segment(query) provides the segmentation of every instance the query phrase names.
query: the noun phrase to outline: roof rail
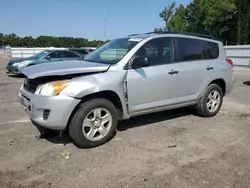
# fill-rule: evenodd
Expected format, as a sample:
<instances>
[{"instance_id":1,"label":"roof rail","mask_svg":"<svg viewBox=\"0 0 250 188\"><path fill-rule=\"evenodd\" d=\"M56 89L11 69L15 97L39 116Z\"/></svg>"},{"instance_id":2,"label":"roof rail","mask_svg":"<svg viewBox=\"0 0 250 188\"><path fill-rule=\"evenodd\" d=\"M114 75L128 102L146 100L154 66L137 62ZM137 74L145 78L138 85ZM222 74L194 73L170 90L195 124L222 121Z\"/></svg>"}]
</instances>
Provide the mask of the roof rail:
<instances>
[{"instance_id":1,"label":"roof rail","mask_svg":"<svg viewBox=\"0 0 250 188\"><path fill-rule=\"evenodd\" d=\"M130 36L135 36L140 34L129 34L131 35L127 35Z\"/></svg>"},{"instance_id":2,"label":"roof rail","mask_svg":"<svg viewBox=\"0 0 250 188\"><path fill-rule=\"evenodd\" d=\"M152 33L139 34L131 34L127 36L130 36L143 35L148 34L157 34L154 32L150 32Z\"/></svg>"},{"instance_id":3,"label":"roof rail","mask_svg":"<svg viewBox=\"0 0 250 188\"><path fill-rule=\"evenodd\" d=\"M208 35L196 33L186 32L170 31L157 31L153 32L149 32L144 34L180 34L194 36L206 38L211 39L217 40L215 37Z\"/></svg>"}]
</instances>

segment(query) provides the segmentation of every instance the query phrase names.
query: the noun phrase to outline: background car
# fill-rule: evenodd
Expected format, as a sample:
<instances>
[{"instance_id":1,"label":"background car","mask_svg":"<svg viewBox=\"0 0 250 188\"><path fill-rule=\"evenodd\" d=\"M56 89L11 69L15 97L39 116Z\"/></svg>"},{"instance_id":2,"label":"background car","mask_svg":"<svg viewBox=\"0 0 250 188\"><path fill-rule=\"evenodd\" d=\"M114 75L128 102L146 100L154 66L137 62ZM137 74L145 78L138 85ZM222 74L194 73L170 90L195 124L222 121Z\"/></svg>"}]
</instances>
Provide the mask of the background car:
<instances>
[{"instance_id":1,"label":"background car","mask_svg":"<svg viewBox=\"0 0 250 188\"><path fill-rule=\"evenodd\" d=\"M90 53L92 51L90 49L78 48L69 48L70 51L72 51L76 52L85 56L86 55Z\"/></svg>"},{"instance_id":2,"label":"background car","mask_svg":"<svg viewBox=\"0 0 250 188\"><path fill-rule=\"evenodd\" d=\"M31 57L23 58L11 59L8 64L6 68L6 73L9 74L19 75L21 74L21 70L29 66L35 65L37 64L55 62L59 61L72 60L76 60L81 59L84 57L83 54L78 53L78 52L67 50L46 50L41 52L40 52Z\"/></svg>"}]
</instances>

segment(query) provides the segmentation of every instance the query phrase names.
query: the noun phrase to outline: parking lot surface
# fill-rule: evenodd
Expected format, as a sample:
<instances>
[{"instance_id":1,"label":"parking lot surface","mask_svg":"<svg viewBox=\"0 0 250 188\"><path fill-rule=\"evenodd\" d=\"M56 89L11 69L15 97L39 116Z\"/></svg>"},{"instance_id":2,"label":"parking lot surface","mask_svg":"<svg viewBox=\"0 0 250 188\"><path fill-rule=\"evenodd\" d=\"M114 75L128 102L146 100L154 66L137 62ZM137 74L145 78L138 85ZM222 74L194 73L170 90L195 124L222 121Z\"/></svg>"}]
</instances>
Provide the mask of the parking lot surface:
<instances>
[{"instance_id":1,"label":"parking lot surface","mask_svg":"<svg viewBox=\"0 0 250 188\"><path fill-rule=\"evenodd\" d=\"M110 187L114 188L123 187L134 187L195 188L210 188L214 187L223 188L245 188L250 187L250 90L250 69L234 67L234 75L236 80L233 91L224 100L223 107L217 116L210 118L203 118L193 115L192 110L188 108L169 111L139 117L120 123L115 137L109 142L101 146L90 149L80 149L73 145L70 138L65 134L61 137L57 134L47 135L39 138L39 132L32 124L18 102L17 94L24 78L8 77L5 73L7 60L0 58L0 187L22 188L35 187L82 187ZM71 152L68 159L61 155L62 152Z\"/></svg>"}]
</instances>

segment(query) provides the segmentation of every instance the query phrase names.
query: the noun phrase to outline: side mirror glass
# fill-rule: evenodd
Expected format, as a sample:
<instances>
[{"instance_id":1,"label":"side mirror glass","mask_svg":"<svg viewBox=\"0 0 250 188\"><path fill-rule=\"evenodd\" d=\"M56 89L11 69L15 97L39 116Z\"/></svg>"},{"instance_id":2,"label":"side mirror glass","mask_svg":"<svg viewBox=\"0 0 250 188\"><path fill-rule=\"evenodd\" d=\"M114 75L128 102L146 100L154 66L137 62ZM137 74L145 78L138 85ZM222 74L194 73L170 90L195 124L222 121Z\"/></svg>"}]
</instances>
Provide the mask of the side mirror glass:
<instances>
[{"instance_id":1,"label":"side mirror glass","mask_svg":"<svg viewBox=\"0 0 250 188\"><path fill-rule=\"evenodd\" d=\"M51 59L49 55L44 57L46 58L44 59L50 60Z\"/></svg>"},{"instance_id":2,"label":"side mirror glass","mask_svg":"<svg viewBox=\"0 0 250 188\"><path fill-rule=\"evenodd\" d=\"M147 57L142 56L138 56L133 59L131 67L134 69L145 67L149 66L148 65L148 62Z\"/></svg>"}]
</instances>

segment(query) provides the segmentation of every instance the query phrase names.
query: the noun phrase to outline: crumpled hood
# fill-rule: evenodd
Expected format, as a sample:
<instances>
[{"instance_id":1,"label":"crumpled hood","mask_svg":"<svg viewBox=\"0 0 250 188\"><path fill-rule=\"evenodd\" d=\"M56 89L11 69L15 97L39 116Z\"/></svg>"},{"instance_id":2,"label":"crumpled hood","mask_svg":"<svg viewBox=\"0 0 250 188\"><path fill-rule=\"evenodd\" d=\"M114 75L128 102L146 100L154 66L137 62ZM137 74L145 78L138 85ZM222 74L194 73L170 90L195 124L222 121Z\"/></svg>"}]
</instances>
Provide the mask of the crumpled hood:
<instances>
[{"instance_id":1,"label":"crumpled hood","mask_svg":"<svg viewBox=\"0 0 250 188\"><path fill-rule=\"evenodd\" d=\"M66 61L47 63L41 64L28 67L23 69L22 72L24 75L31 79L40 78L38 77L55 76L60 76L74 74L88 73L99 72L107 71L110 65L106 64L97 63L80 60L73 60L71 61Z\"/></svg>"}]
</instances>

